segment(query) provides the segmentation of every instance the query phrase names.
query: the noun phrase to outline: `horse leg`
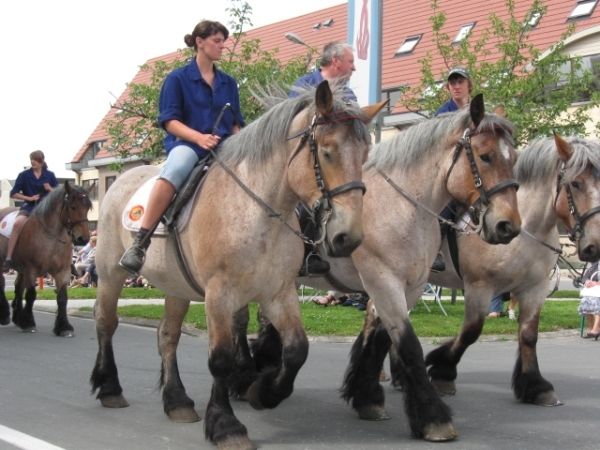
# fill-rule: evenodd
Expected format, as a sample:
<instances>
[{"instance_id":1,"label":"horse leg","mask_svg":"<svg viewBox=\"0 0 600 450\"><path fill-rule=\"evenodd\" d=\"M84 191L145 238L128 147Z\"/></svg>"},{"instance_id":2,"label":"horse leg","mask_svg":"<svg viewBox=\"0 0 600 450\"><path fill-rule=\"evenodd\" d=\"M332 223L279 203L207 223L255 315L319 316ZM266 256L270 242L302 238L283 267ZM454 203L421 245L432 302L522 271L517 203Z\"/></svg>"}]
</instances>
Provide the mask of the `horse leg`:
<instances>
[{"instance_id":1,"label":"horse leg","mask_svg":"<svg viewBox=\"0 0 600 450\"><path fill-rule=\"evenodd\" d=\"M56 335L62 337L74 337L74 328L69 322L67 312L67 304L68 300L67 291L67 282L59 282L59 278L54 276L57 289L56 288L57 296L57 314L53 330Z\"/></svg>"},{"instance_id":2,"label":"horse leg","mask_svg":"<svg viewBox=\"0 0 600 450\"><path fill-rule=\"evenodd\" d=\"M246 400L246 394L248 389L258 377L257 367L251 353L247 335L247 331L249 320L249 310L247 306L238 311L234 317L234 323L233 327L234 331L234 345L236 349L236 367L228 380L230 397ZM260 327L257 341L261 341L261 332L263 328L262 317L264 317L260 312L258 314ZM269 322L267 326L273 327ZM256 345L254 341L251 346ZM279 338L277 333L277 339Z\"/></svg>"},{"instance_id":3,"label":"horse leg","mask_svg":"<svg viewBox=\"0 0 600 450\"><path fill-rule=\"evenodd\" d=\"M104 407L115 408L120 408L129 406L122 392L118 377L118 373L113 351L112 338L118 325L117 308L118 298L121 291L124 278L122 279L114 279L99 283L96 301L94 307L94 313L99 349L96 361L90 379L92 386L92 393L98 390L97 398Z\"/></svg>"},{"instance_id":4,"label":"horse leg","mask_svg":"<svg viewBox=\"0 0 600 450\"><path fill-rule=\"evenodd\" d=\"M235 416L229 400L229 376L235 369L235 360L236 350L234 346L233 329L233 317L236 311L226 297L218 293L211 295L211 290L207 289L206 304L206 311L209 345L208 367L213 377L213 383L210 400L207 405L204 421L205 438L217 444L220 450L255 450L254 446L248 437L246 428Z\"/></svg>"},{"instance_id":5,"label":"horse leg","mask_svg":"<svg viewBox=\"0 0 600 450\"><path fill-rule=\"evenodd\" d=\"M391 340L388 333L377 316L372 300L368 301L363 328L351 348L349 365L345 373L344 380L341 390L342 398L351 403L352 408L358 412L360 418L364 420L385 420L390 418L384 407L385 397L383 389L380 383L380 376L386 354L391 347Z\"/></svg>"},{"instance_id":6,"label":"horse leg","mask_svg":"<svg viewBox=\"0 0 600 450\"><path fill-rule=\"evenodd\" d=\"M252 407L259 410L266 408L274 408L283 400L290 396L293 391L293 384L297 374L308 356L308 341L301 322L297 293L293 286L286 295L284 294L283 301L272 302L263 306L263 312L279 333L281 340L281 365L271 370L266 370L260 373L259 377L248 389L247 399Z\"/></svg>"},{"instance_id":7,"label":"horse leg","mask_svg":"<svg viewBox=\"0 0 600 450\"><path fill-rule=\"evenodd\" d=\"M404 405L412 436L430 441L448 441L456 438L457 434L452 424L452 414L450 408L441 399L428 377L424 360L423 350L409 319L408 314L408 305L413 305L418 300L421 290L415 289L409 294L411 298L407 299L404 288L401 283L388 283L384 285L375 283L369 285L365 284L366 290L371 294L380 319L388 332L393 344L392 351L402 370L402 385L404 389Z\"/></svg>"},{"instance_id":8,"label":"horse leg","mask_svg":"<svg viewBox=\"0 0 600 450\"><path fill-rule=\"evenodd\" d=\"M489 305L489 300L477 303L471 300L473 298L491 298L489 293L465 296L466 311L461 330L458 336L446 342L430 352L425 359L425 365L429 368L428 372L432 383L436 388L439 394L443 396L450 395L455 395L456 389L457 367L462 357L470 345L472 345L479 337L483 328L486 312ZM467 305L476 305L472 309Z\"/></svg>"},{"instance_id":9,"label":"horse leg","mask_svg":"<svg viewBox=\"0 0 600 450\"><path fill-rule=\"evenodd\" d=\"M15 279L14 286L14 298L11 304L12 308L12 321L15 325L20 327L21 318L23 314L23 295L25 291L24 283L24 279L22 275L18 273Z\"/></svg>"},{"instance_id":10,"label":"horse leg","mask_svg":"<svg viewBox=\"0 0 600 450\"><path fill-rule=\"evenodd\" d=\"M519 349L512 379L512 388L516 398L525 403L530 403L542 406L559 406L563 404L555 394L553 385L542 376L538 365L536 347L538 336L539 317L545 298L539 299L527 299L530 301L519 301ZM538 292L544 292L542 286L537 286Z\"/></svg>"},{"instance_id":11,"label":"horse leg","mask_svg":"<svg viewBox=\"0 0 600 450\"><path fill-rule=\"evenodd\" d=\"M165 309L158 328L158 349L162 360L161 369L160 385L163 389L163 401L164 411L173 422L183 423L198 422L200 418L194 408L194 401L187 396L185 388L180 378L176 353L181 334L181 327L185 316L189 310L190 301L170 296L165 296Z\"/></svg>"},{"instance_id":12,"label":"horse leg","mask_svg":"<svg viewBox=\"0 0 600 450\"><path fill-rule=\"evenodd\" d=\"M4 275L2 271L0 271L0 325L6 325L10 324L10 307L6 297L5 292L6 281Z\"/></svg>"}]
</instances>

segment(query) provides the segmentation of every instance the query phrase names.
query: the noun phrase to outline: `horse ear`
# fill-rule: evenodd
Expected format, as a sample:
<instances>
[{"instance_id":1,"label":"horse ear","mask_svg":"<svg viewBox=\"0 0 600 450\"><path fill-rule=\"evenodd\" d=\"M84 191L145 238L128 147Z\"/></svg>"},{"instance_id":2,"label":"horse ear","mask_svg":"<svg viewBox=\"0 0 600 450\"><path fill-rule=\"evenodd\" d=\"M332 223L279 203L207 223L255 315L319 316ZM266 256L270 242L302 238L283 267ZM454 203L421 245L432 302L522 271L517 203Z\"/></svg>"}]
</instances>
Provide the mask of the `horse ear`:
<instances>
[{"instance_id":1,"label":"horse ear","mask_svg":"<svg viewBox=\"0 0 600 450\"><path fill-rule=\"evenodd\" d=\"M384 108L389 101L389 99L386 100L372 105L360 108L366 116L370 118L371 121L375 118L380 111Z\"/></svg>"},{"instance_id":2,"label":"horse ear","mask_svg":"<svg viewBox=\"0 0 600 450\"><path fill-rule=\"evenodd\" d=\"M327 80L323 80L318 86L316 92L316 103L318 112L322 115L326 115L331 113L333 109L333 95L329 86L329 82Z\"/></svg>"},{"instance_id":3,"label":"horse ear","mask_svg":"<svg viewBox=\"0 0 600 450\"><path fill-rule=\"evenodd\" d=\"M470 111L471 119L475 126L479 126L484 117L485 113L485 107L483 99L483 94L480 93L474 97L470 103Z\"/></svg>"},{"instance_id":4,"label":"horse ear","mask_svg":"<svg viewBox=\"0 0 600 450\"><path fill-rule=\"evenodd\" d=\"M573 153L573 150L569 144L553 130L554 138L558 154L561 159L566 162L570 159Z\"/></svg>"},{"instance_id":5,"label":"horse ear","mask_svg":"<svg viewBox=\"0 0 600 450\"><path fill-rule=\"evenodd\" d=\"M71 187L69 182L67 181L69 180L65 180L65 184L64 183L65 192L66 190L67 194L70 194L71 192Z\"/></svg>"}]
</instances>

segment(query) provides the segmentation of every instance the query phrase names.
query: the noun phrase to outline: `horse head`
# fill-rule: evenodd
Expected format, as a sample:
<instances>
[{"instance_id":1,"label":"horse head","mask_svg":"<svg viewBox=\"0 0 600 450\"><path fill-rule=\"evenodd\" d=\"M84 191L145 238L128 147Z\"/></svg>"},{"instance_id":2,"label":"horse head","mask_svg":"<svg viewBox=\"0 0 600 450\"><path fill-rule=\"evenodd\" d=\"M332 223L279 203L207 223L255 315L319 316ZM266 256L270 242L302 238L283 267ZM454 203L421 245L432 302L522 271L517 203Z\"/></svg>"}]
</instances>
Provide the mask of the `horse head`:
<instances>
[{"instance_id":1,"label":"horse head","mask_svg":"<svg viewBox=\"0 0 600 450\"><path fill-rule=\"evenodd\" d=\"M520 233L521 219L518 211L516 190L519 185L513 177L513 167L517 158L512 138L513 125L507 120L495 114L486 114L482 93L471 100L468 119L470 123L464 123L448 142L455 148L446 177L446 187L451 196L459 203L467 207L472 221L481 228L480 235L484 241L493 244L507 244Z\"/></svg>"},{"instance_id":2,"label":"horse head","mask_svg":"<svg viewBox=\"0 0 600 450\"><path fill-rule=\"evenodd\" d=\"M600 210L600 146L593 142L575 138L571 138L567 141L554 132L554 139L557 151L561 162L557 179L556 196L554 203L556 213L569 232L570 239L576 243L579 260L593 262L600 260L600 215L596 215Z\"/></svg>"},{"instance_id":3,"label":"horse head","mask_svg":"<svg viewBox=\"0 0 600 450\"><path fill-rule=\"evenodd\" d=\"M367 126L387 102L383 102L360 109L356 104L342 100L343 88L334 83L333 89L327 80L321 82L314 93L314 103L298 114L292 123L291 130L301 130L291 135L295 137L301 136L299 145L292 141L294 148L288 164L289 168L288 180L292 189L312 214L321 230L321 236L317 239L317 243L324 242L328 253L333 256L349 256L361 242L363 237L362 218L362 197L366 189L362 181L362 165L366 160L370 146L370 134Z\"/></svg>"},{"instance_id":4,"label":"horse head","mask_svg":"<svg viewBox=\"0 0 600 450\"><path fill-rule=\"evenodd\" d=\"M90 238L90 234L88 217L88 213L92 206L91 200L89 198L89 191L85 188L75 185L71 186L68 181L65 181L63 202L60 219L67 230L72 241L73 245L86 245ZM94 189L95 184L90 186L90 190Z\"/></svg>"}]
</instances>

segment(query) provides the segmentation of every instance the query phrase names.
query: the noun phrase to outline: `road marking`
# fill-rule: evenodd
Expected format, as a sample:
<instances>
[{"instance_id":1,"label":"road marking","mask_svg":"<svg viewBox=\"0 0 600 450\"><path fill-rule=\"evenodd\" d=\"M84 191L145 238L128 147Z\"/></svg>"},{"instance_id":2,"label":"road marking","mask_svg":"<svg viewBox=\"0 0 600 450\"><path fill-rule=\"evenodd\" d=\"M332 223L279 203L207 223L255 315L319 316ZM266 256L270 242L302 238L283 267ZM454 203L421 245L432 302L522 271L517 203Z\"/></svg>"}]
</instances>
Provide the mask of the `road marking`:
<instances>
[{"instance_id":1,"label":"road marking","mask_svg":"<svg viewBox=\"0 0 600 450\"><path fill-rule=\"evenodd\" d=\"M64 450L64 449L28 435L4 426L0 425L0 440L4 441L24 450Z\"/></svg>"}]
</instances>

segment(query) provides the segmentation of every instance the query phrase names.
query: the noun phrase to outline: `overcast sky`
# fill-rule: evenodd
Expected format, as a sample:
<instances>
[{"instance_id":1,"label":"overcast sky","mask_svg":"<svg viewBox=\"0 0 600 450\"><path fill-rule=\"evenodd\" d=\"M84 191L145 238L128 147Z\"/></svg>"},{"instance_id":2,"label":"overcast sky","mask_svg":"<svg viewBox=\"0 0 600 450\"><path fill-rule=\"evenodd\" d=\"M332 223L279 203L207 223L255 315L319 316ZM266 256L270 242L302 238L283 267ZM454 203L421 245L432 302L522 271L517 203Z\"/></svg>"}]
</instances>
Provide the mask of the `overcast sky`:
<instances>
[{"instance_id":1,"label":"overcast sky","mask_svg":"<svg viewBox=\"0 0 600 450\"><path fill-rule=\"evenodd\" d=\"M151 58L172 52L184 46L183 38L202 19L218 20L227 25L229 16L224 9L232 4L226 0L170 0L166 2L134 0L108 0L92 2L32 0L11 3L2 8L0 20L0 45L2 61L0 84L2 90L1 125L2 130L0 179L13 179L28 165L30 152L39 149L44 151L49 168L59 177L73 177L74 173L65 169L65 164L70 161L109 109L113 94L118 97L137 72L139 66ZM257 27L347 2L343 0L308 0L281 3L274 0L247 0L253 9L252 22Z\"/></svg>"}]
</instances>

